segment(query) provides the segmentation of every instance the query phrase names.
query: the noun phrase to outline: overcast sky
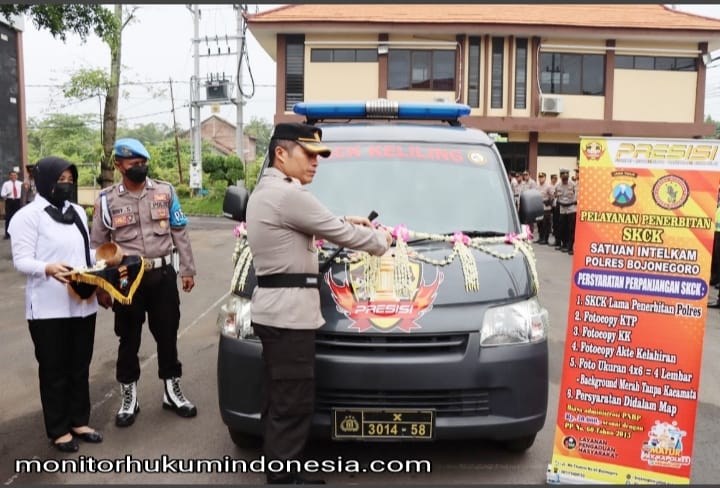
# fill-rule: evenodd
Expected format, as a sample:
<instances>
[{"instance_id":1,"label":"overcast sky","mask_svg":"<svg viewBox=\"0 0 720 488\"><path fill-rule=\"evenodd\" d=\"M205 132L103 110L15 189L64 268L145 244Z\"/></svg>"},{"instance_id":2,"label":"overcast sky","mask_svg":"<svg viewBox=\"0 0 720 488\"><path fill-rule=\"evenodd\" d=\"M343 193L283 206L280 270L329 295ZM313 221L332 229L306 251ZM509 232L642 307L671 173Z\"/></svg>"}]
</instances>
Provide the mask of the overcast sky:
<instances>
[{"instance_id":1,"label":"overcast sky","mask_svg":"<svg viewBox=\"0 0 720 488\"><path fill-rule=\"evenodd\" d=\"M125 67L121 80L134 83L121 88L130 95L120 100L120 119L130 126L152 122L173 124L168 80L172 78L177 123L186 129L190 126L189 84L193 71L193 16L186 5L141 5L136 12L137 19L123 31L122 63ZM109 48L92 35L83 44L77 36L69 36L65 43L54 39L44 30L37 30L31 22L26 22L23 37L27 116L42 118L45 114L57 112L97 114L98 126L100 117L100 101L96 99L80 102L64 99L58 88L68 81L71 73L80 68L106 68L109 64ZM250 72L254 81L254 95L245 102L243 119L246 124L253 116L272 122L275 106L275 63L247 30L249 63L243 60L243 89L248 95L252 90ZM200 42L200 53L235 51L238 41L223 37L236 35L236 12L231 5L201 5L200 38L209 40ZM237 66L236 55L204 57L200 59L200 76L205 77L213 73L225 74L235 79ZM720 61L709 68L707 87L706 113L720 121ZM720 5L676 5L679 9L720 19ZM222 105L218 114L234 123L236 116L235 105ZM249 5L250 12L278 7L276 5ZM211 107L204 106L201 115L202 120L211 115ZM164 90L164 96L152 96L160 90Z\"/></svg>"}]
</instances>

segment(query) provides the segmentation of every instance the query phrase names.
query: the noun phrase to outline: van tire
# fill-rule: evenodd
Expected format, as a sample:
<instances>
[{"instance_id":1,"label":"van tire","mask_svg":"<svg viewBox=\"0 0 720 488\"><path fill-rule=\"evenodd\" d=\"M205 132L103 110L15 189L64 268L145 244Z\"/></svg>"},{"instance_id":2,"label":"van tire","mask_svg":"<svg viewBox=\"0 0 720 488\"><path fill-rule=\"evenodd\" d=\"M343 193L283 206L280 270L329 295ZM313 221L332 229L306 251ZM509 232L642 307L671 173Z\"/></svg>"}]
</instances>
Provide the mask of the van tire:
<instances>
[{"instance_id":1,"label":"van tire","mask_svg":"<svg viewBox=\"0 0 720 488\"><path fill-rule=\"evenodd\" d=\"M229 436L230 434L231 439L236 446L240 448L251 448L253 449L262 447L262 437L255 435L235 430L228 428Z\"/></svg>"},{"instance_id":2,"label":"van tire","mask_svg":"<svg viewBox=\"0 0 720 488\"><path fill-rule=\"evenodd\" d=\"M512 439L504 440L502 442L503 447L507 450L511 452L520 453L525 451L530 448L533 444L536 438L536 434L533 434L526 436Z\"/></svg>"}]
</instances>

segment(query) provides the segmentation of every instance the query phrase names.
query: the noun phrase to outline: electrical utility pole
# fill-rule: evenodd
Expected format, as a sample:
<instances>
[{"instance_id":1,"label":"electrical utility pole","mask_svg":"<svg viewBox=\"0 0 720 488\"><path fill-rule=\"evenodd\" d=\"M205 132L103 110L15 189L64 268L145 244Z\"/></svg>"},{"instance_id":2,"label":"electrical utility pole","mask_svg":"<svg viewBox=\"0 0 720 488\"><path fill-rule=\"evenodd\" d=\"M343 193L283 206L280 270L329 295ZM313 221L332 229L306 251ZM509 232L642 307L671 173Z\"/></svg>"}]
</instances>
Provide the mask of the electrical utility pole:
<instances>
[{"instance_id":1,"label":"electrical utility pole","mask_svg":"<svg viewBox=\"0 0 720 488\"><path fill-rule=\"evenodd\" d=\"M242 15L242 11L238 12L238 36L225 35L220 38L217 34L200 39L199 28L200 13L199 5L188 6L193 15L194 28L193 45L194 73L191 79L191 114L192 156L189 181L190 188L202 195L202 166L201 107L205 105L238 104L238 125L235 130L241 135L236 135L238 156L244 161L242 153L242 108L241 103L242 97L238 83L238 96L233 99L231 91L233 85L225 73L216 73L200 78L200 58L218 56L237 56L239 61L242 55L243 43L244 19ZM229 43L231 39L238 39L238 52L232 52ZM207 53L200 54L199 44L204 41L206 45ZM225 40L226 50L220 48L220 40ZM214 40L216 48L214 53L209 43ZM201 93L201 82L205 91Z\"/></svg>"},{"instance_id":2,"label":"electrical utility pole","mask_svg":"<svg viewBox=\"0 0 720 488\"><path fill-rule=\"evenodd\" d=\"M201 121L200 108L201 110L200 97L200 68L199 45L200 41L199 36L199 24L200 14L199 5L196 4L192 6L193 20L193 50L194 70L190 88L191 94L191 135L192 155L190 168L189 187L198 191L202 189Z\"/></svg>"},{"instance_id":3,"label":"electrical utility pole","mask_svg":"<svg viewBox=\"0 0 720 488\"><path fill-rule=\"evenodd\" d=\"M238 91L236 99L236 153L242 162L243 166L243 179L247 186L247 169L246 156L243 150L244 135L243 124L243 106L244 102L241 90L242 84L242 59L244 52L244 45L245 41L244 34L244 19L243 15L247 7L246 5L237 5L237 64L238 68L237 73L237 81Z\"/></svg>"}]
</instances>

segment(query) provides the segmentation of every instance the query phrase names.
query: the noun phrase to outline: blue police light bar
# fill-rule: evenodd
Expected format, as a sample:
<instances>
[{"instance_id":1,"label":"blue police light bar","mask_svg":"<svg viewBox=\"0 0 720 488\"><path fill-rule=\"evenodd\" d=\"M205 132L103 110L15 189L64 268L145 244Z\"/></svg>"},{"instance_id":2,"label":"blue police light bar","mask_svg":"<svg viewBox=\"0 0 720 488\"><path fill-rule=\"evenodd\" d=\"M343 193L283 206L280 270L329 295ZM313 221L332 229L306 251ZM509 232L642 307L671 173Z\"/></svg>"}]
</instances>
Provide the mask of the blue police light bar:
<instances>
[{"instance_id":1,"label":"blue police light bar","mask_svg":"<svg viewBox=\"0 0 720 488\"><path fill-rule=\"evenodd\" d=\"M426 120L454 120L460 117L469 115L471 108L467 105L454 103L422 102L396 102L385 100L378 100L366 102L304 102L298 103L293 106L294 113L306 116L307 119L317 120L338 119L403 119Z\"/></svg>"}]
</instances>

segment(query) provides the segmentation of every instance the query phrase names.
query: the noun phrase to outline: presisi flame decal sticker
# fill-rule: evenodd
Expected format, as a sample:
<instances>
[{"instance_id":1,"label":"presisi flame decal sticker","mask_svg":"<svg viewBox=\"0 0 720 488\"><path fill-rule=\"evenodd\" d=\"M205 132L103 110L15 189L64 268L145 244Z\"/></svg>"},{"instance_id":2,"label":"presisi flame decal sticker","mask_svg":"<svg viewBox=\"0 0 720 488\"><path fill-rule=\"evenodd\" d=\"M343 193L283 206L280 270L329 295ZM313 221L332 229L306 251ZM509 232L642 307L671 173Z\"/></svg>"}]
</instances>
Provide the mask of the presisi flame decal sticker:
<instances>
[{"instance_id":1,"label":"presisi flame decal sticker","mask_svg":"<svg viewBox=\"0 0 720 488\"><path fill-rule=\"evenodd\" d=\"M348 328L362 332L373 329L385 332L396 328L406 332L421 328L415 321L432 309L432 305L436 297L438 288L443 279L443 273L437 269L435 279L427 285L422 278L422 264L415 262L409 262L412 272L411 296L397 296L394 284L394 259L390 256L383 256L380 261L380 269L374 287L369 287L363 282L364 271L361 263L353 263L346 265L346 280L341 284L337 284L332 278L332 272L327 272L325 279L329 286L334 300L340 312L354 322Z\"/></svg>"}]
</instances>

